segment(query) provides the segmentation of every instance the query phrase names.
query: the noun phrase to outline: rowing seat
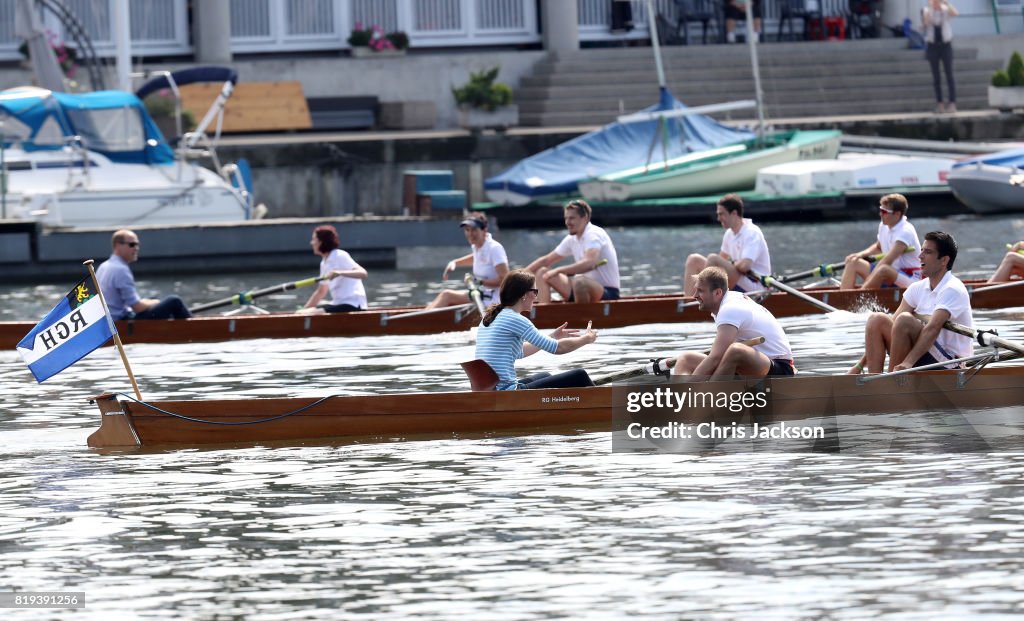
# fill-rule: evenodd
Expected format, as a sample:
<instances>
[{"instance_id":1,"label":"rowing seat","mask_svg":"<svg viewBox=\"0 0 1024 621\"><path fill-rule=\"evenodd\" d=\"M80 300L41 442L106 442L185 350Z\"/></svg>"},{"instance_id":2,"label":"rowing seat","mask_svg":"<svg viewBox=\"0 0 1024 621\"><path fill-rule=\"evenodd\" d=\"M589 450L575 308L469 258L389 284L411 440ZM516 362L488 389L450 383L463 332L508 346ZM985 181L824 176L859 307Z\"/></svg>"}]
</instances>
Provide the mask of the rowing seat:
<instances>
[{"instance_id":1,"label":"rowing seat","mask_svg":"<svg viewBox=\"0 0 1024 621\"><path fill-rule=\"evenodd\" d=\"M466 373L469 379L472 391L493 391L499 381L499 377L490 365L485 361L481 359L475 359L470 361L461 363L462 368Z\"/></svg>"}]
</instances>

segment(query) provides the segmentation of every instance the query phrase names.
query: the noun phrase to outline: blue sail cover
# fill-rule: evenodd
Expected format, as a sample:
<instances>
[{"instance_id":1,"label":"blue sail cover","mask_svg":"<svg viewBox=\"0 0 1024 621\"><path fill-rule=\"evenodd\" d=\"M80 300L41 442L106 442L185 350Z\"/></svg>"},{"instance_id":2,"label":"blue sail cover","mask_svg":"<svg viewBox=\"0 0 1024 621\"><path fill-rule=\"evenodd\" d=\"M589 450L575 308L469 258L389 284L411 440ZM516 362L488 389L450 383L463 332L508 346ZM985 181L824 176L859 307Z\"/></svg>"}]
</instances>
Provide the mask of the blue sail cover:
<instances>
[{"instance_id":1,"label":"blue sail cover","mask_svg":"<svg viewBox=\"0 0 1024 621\"><path fill-rule=\"evenodd\" d=\"M965 166L979 163L994 166L1002 166L1018 168L1024 168L1024 148L1015 148L976 157L961 160L954 164L953 169Z\"/></svg>"},{"instance_id":2,"label":"blue sail cover","mask_svg":"<svg viewBox=\"0 0 1024 621\"><path fill-rule=\"evenodd\" d=\"M60 150L72 136L80 136L84 148L103 154L113 162L168 165L174 163L174 154L138 97L130 93L119 91L100 91L82 94L69 94L34 88L19 88L0 92L0 117L8 117L5 129L5 148L17 143L26 151Z\"/></svg>"},{"instance_id":3,"label":"blue sail cover","mask_svg":"<svg viewBox=\"0 0 1024 621\"><path fill-rule=\"evenodd\" d=\"M753 138L753 132L729 128L704 115L692 115L666 119L667 133L663 136L655 136L659 121L653 120L626 124L615 122L527 158L500 174L485 180L484 186L487 191L504 191L535 199L539 197L577 193L577 181L617 172L630 167L642 165L651 157L652 164L662 160L667 152L668 159ZM688 107L675 98L666 88L661 87L659 103L643 110L649 112L684 109Z\"/></svg>"}]
</instances>

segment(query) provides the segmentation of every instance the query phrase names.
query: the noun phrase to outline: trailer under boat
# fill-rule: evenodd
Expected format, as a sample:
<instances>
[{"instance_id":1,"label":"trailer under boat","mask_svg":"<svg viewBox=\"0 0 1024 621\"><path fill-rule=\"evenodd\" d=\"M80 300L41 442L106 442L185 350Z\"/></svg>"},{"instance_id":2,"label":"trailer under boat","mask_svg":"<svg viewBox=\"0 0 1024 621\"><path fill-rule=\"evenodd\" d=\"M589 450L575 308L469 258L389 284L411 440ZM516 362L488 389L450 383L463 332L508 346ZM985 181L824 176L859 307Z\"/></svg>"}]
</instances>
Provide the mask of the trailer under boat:
<instances>
[{"instance_id":1,"label":"trailer under boat","mask_svg":"<svg viewBox=\"0 0 1024 621\"><path fill-rule=\"evenodd\" d=\"M340 314L311 315L293 314L199 317L182 320L116 321L120 336L125 343L180 343L228 341L246 339L434 334L467 330L478 325L480 320L477 310L455 307L427 314L412 315L422 311L422 307L396 307ZM539 329L553 329L567 322L570 326L581 327L591 320L594 328L603 329L658 323L688 323L710 321L710 314L698 309L693 299L677 295L628 296L619 300L590 303L552 303L535 305L528 316ZM867 310L896 310L902 298L902 290L897 288L839 290L834 287L800 289L811 296L838 309L856 312ZM966 281L974 309L1024 306L1024 284L988 288L983 281ZM821 309L788 293L776 292L766 295L762 304L778 318L821 313ZM35 326L35 322L0 322L0 347L13 348Z\"/></svg>"},{"instance_id":2,"label":"trailer under boat","mask_svg":"<svg viewBox=\"0 0 1024 621\"><path fill-rule=\"evenodd\" d=\"M667 420L664 412L647 410L628 416L629 393L653 386L628 384L588 388L482 392L446 392L388 395L157 401L145 402L107 393L94 398L101 414L101 427L88 437L89 447L108 449L274 443L357 440L392 441L430 437L458 437L466 435L560 431L625 431L630 423L664 425ZM940 410L989 408L1024 405L1024 365L964 370L923 371L893 376L808 376L682 384L719 394L759 392L769 396L764 406L751 405L737 412L721 407L690 407L668 417L677 422L691 424L705 422L768 425L781 422L865 414L931 412Z\"/></svg>"}]
</instances>

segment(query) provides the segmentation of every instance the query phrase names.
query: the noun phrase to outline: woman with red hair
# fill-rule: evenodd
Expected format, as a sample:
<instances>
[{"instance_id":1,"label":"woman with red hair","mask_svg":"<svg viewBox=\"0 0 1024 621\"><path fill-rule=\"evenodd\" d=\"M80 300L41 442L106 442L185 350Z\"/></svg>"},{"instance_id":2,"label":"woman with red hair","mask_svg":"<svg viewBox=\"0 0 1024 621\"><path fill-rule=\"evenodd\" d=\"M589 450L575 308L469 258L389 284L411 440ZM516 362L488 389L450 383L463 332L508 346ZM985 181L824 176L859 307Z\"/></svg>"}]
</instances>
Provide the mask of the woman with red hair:
<instances>
[{"instance_id":1,"label":"woman with red hair","mask_svg":"<svg viewBox=\"0 0 1024 621\"><path fill-rule=\"evenodd\" d=\"M339 237L335 227L328 225L316 227L310 241L313 252L321 257L320 276L324 279L310 297L302 311L312 313L324 312L331 313L365 310L367 306L366 294L362 281L368 276L367 271L354 261L346 251L340 249ZM332 295L331 303L318 308L319 303L325 298L328 292Z\"/></svg>"}]
</instances>

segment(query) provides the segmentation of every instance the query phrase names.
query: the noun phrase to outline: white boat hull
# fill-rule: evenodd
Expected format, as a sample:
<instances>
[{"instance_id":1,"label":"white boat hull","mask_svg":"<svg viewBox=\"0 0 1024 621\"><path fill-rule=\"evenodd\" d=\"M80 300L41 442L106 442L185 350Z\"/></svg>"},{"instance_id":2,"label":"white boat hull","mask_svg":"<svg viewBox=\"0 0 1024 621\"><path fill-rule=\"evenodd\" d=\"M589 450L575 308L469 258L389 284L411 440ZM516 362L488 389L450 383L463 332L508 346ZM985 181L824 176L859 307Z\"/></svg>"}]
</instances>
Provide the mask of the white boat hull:
<instances>
[{"instance_id":1,"label":"white boat hull","mask_svg":"<svg viewBox=\"0 0 1024 621\"><path fill-rule=\"evenodd\" d=\"M68 165L70 158L60 153L28 153L7 153L8 160L20 161L24 165L13 167L8 173L8 191L6 197L6 214L8 218L38 221L49 227L123 227L141 225L166 225L240 221L248 218L246 201L242 193L214 173L193 163L164 166L113 163L97 153L89 153L90 167L87 174L81 165Z\"/></svg>"},{"instance_id":2,"label":"white boat hull","mask_svg":"<svg viewBox=\"0 0 1024 621\"><path fill-rule=\"evenodd\" d=\"M797 196L814 193L842 192L847 190L881 188L945 185L955 160L940 158L929 158L876 154L843 154L838 159L801 161L765 167L758 173L755 191L766 195L787 196Z\"/></svg>"},{"instance_id":3,"label":"white boat hull","mask_svg":"<svg viewBox=\"0 0 1024 621\"><path fill-rule=\"evenodd\" d=\"M996 166L977 163L954 169L948 177L948 183L955 196L971 210L980 214L1015 212L1024 210L1024 187L1010 183L1010 177L1020 173L1019 169L1008 166Z\"/></svg>"},{"instance_id":4,"label":"white boat hull","mask_svg":"<svg viewBox=\"0 0 1024 621\"><path fill-rule=\"evenodd\" d=\"M656 167L652 167L652 173L649 179L635 178L627 182L593 179L579 183L580 192L589 200L602 201L620 201L649 198L709 195L722 192L749 190L754 188L758 171L765 167L800 160L835 158L838 153L840 142L839 136L835 135L819 140L796 145L789 143L779 146L729 157L713 164L695 166L677 171L658 173Z\"/></svg>"}]
</instances>

